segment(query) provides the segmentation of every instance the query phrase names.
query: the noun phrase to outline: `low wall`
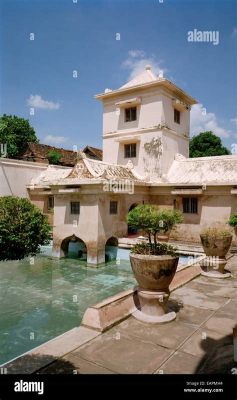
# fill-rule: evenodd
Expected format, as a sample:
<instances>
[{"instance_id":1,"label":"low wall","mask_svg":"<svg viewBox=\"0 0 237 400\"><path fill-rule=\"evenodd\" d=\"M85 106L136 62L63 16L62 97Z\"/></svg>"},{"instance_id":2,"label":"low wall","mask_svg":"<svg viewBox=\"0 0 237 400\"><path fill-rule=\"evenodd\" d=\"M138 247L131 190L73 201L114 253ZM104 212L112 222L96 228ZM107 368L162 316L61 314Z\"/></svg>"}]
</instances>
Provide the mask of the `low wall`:
<instances>
[{"instance_id":1,"label":"low wall","mask_svg":"<svg viewBox=\"0 0 237 400\"><path fill-rule=\"evenodd\" d=\"M0 158L0 196L17 196L25 198L29 198L29 195L26 186L30 183L33 178L35 178L45 170L47 169L47 165L40 163L17 160L4 158Z\"/></svg>"}]
</instances>

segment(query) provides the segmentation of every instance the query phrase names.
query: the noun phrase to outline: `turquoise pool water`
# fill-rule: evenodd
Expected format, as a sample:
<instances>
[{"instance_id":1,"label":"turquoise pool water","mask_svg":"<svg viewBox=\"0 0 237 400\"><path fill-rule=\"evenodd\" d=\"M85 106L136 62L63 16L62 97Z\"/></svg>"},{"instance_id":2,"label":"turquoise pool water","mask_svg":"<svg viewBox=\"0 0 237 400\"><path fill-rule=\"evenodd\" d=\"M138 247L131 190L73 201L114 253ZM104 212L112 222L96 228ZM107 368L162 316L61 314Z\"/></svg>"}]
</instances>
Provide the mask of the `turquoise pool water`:
<instances>
[{"instance_id":1,"label":"turquoise pool water","mask_svg":"<svg viewBox=\"0 0 237 400\"><path fill-rule=\"evenodd\" d=\"M117 256L121 263L111 262L104 266L97 268L86 267L85 262L74 259L63 259L59 260L43 255L38 256L34 259L25 259L21 261L0 262L0 365L80 324L83 315L87 307L96 303L110 296L133 287L135 283L128 258L129 250L119 249ZM44 248L44 254L50 254L50 248ZM181 263L187 262L187 257L181 259Z\"/></svg>"}]
</instances>

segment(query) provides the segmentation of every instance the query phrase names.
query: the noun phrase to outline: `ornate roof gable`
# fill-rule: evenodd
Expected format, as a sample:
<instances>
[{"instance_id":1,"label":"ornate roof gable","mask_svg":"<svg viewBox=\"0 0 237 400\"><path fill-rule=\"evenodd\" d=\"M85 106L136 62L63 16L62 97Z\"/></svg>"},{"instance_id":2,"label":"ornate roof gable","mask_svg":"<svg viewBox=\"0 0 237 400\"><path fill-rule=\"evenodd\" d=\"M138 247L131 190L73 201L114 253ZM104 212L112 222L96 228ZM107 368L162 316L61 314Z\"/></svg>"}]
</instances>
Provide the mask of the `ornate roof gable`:
<instances>
[{"instance_id":1,"label":"ornate roof gable","mask_svg":"<svg viewBox=\"0 0 237 400\"><path fill-rule=\"evenodd\" d=\"M92 173L89 171L85 162L86 157L84 153L81 151L79 151L76 164L75 165L70 173L67 177L68 178L86 179L94 177Z\"/></svg>"},{"instance_id":2,"label":"ornate roof gable","mask_svg":"<svg viewBox=\"0 0 237 400\"><path fill-rule=\"evenodd\" d=\"M128 179L133 180L138 179L134 175L130 167L124 166L116 165L105 163L104 162L90 159L87 158L83 152L79 152L78 156L78 160L71 172L67 177L68 180L74 178L81 179L85 178L90 179L90 178L111 179Z\"/></svg>"}]
</instances>

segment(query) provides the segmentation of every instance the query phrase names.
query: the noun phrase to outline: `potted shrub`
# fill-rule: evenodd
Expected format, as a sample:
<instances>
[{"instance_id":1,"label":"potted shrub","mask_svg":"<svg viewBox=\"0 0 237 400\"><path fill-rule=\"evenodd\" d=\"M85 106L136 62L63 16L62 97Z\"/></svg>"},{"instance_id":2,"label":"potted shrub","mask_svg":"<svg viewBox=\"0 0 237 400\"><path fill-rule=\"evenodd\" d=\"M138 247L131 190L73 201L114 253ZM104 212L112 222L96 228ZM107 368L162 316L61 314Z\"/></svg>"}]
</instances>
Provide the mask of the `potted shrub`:
<instances>
[{"instance_id":1,"label":"potted shrub","mask_svg":"<svg viewBox=\"0 0 237 400\"><path fill-rule=\"evenodd\" d=\"M227 262L226 257L231 245L233 237L229 229L224 228L210 227L203 230L200 235L201 241L205 254L208 258L203 261L202 266L207 268L203 270L202 274L212 277L229 277L231 273L229 273L224 269Z\"/></svg>"},{"instance_id":2,"label":"potted shrub","mask_svg":"<svg viewBox=\"0 0 237 400\"><path fill-rule=\"evenodd\" d=\"M176 224L181 223L182 221L182 216L180 212L176 210L161 210L163 209L159 210L159 227L160 229L158 233L157 238L159 242L168 242L170 236L171 230L175 228Z\"/></svg>"},{"instance_id":3,"label":"potted shrub","mask_svg":"<svg viewBox=\"0 0 237 400\"><path fill-rule=\"evenodd\" d=\"M237 236L237 213L233 214L232 214L228 222L230 226L234 228L235 233Z\"/></svg>"},{"instance_id":4,"label":"potted shrub","mask_svg":"<svg viewBox=\"0 0 237 400\"><path fill-rule=\"evenodd\" d=\"M167 313L166 305L169 297L169 286L175 274L177 267L179 258L175 250L175 248L165 243L158 242L158 236L161 231L167 228L171 229L176 223L180 223L182 219L180 213L176 211L164 210L160 210L157 206L151 205L139 205L128 213L128 221L129 225L137 229L142 230L148 239L148 243L140 243L133 246L130 255L130 260L133 272L139 286L137 291L138 297L137 310L133 315L137 318L145 322L160 323L168 322L176 318L175 312Z\"/></svg>"}]
</instances>

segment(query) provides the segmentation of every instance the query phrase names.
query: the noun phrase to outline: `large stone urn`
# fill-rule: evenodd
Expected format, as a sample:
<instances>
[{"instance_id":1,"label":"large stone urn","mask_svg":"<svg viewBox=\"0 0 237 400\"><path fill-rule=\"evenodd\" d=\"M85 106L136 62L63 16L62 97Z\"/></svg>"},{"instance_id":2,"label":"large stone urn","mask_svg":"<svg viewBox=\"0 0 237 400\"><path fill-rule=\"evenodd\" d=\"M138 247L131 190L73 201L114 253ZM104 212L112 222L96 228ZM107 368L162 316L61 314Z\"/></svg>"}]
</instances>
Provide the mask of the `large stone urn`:
<instances>
[{"instance_id":1,"label":"large stone urn","mask_svg":"<svg viewBox=\"0 0 237 400\"><path fill-rule=\"evenodd\" d=\"M175 257L167 255L162 255L158 256L154 255L141 255L132 253L130 256L130 261L134 275L138 283L137 292L137 310L132 314L135 318L144 322L153 323L164 323L172 321L176 318L176 312L167 312L167 303L170 293L169 286L175 274L178 264L179 257Z\"/></svg>"},{"instance_id":2,"label":"large stone urn","mask_svg":"<svg viewBox=\"0 0 237 400\"><path fill-rule=\"evenodd\" d=\"M226 278L232 276L229 272L225 270L226 262L227 264L226 255L230 248L232 241L232 237L231 233L223 235L224 234L210 235L207 233L201 233L200 236L201 241L206 257L201 263L202 271L202 275L215 278Z\"/></svg>"}]
</instances>

